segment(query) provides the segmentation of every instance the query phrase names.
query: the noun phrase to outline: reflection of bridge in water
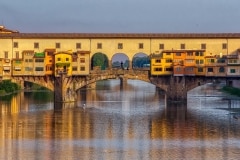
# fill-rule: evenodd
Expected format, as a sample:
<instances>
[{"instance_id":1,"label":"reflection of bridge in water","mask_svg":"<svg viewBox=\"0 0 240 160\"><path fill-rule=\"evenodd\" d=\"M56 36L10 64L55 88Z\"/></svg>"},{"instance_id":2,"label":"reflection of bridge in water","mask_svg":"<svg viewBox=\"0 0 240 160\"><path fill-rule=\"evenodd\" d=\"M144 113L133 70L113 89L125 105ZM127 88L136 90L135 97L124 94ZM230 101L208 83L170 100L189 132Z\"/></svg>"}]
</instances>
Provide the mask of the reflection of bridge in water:
<instances>
[{"instance_id":1,"label":"reflection of bridge in water","mask_svg":"<svg viewBox=\"0 0 240 160\"><path fill-rule=\"evenodd\" d=\"M195 76L174 76L170 75L166 76L151 76L148 70L136 70L132 69L128 70L118 69L111 69L107 70L92 70L89 75L83 76L68 76L63 73L60 77L48 76L23 76L13 77L14 80L20 83L23 83L23 81L26 81L38 84L47 88L54 91L55 102L71 102L76 101L76 94L77 90L86 86L94 87L94 86L97 81L111 79L119 79L121 87L129 79L139 80L150 83L160 88L165 91L168 100L173 101L187 101L187 92L198 86L211 82L216 81L226 81L227 84L231 84L230 82L236 79L240 79L239 77L217 77Z\"/></svg>"}]
</instances>

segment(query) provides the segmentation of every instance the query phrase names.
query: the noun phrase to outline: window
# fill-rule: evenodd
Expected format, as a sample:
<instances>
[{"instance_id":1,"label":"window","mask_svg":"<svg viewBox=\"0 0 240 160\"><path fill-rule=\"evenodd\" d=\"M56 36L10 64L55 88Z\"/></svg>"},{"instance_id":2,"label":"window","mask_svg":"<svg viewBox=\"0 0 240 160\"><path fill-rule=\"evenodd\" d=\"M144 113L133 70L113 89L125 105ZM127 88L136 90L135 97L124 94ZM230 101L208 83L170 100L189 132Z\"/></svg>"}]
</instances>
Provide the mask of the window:
<instances>
[{"instance_id":1,"label":"window","mask_svg":"<svg viewBox=\"0 0 240 160\"><path fill-rule=\"evenodd\" d=\"M52 71L52 67L50 66L46 66L46 71Z\"/></svg>"},{"instance_id":2,"label":"window","mask_svg":"<svg viewBox=\"0 0 240 160\"><path fill-rule=\"evenodd\" d=\"M39 43L37 42L34 43L34 48L37 49L39 48Z\"/></svg>"},{"instance_id":3,"label":"window","mask_svg":"<svg viewBox=\"0 0 240 160\"><path fill-rule=\"evenodd\" d=\"M236 73L236 70L234 69L230 69L230 73Z\"/></svg>"},{"instance_id":4,"label":"window","mask_svg":"<svg viewBox=\"0 0 240 160\"><path fill-rule=\"evenodd\" d=\"M154 71L162 71L162 68L154 68Z\"/></svg>"},{"instance_id":5,"label":"window","mask_svg":"<svg viewBox=\"0 0 240 160\"><path fill-rule=\"evenodd\" d=\"M77 57L73 57L72 60L72 62L77 62Z\"/></svg>"},{"instance_id":6,"label":"window","mask_svg":"<svg viewBox=\"0 0 240 160\"><path fill-rule=\"evenodd\" d=\"M48 57L49 56L51 56L55 53L51 52L47 52Z\"/></svg>"},{"instance_id":7,"label":"window","mask_svg":"<svg viewBox=\"0 0 240 160\"><path fill-rule=\"evenodd\" d=\"M182 71L181 70L180 66L179 68L178 66L175 70L178 72Z\"/></svg>"},{"instance_id":8,"label":"window","mask_svg":"<svg viewBox=\"0 0 240 160\"><path fill-rule=\"evenodd\" d=\"M166 63L172 63L172 59L166 59Z\"/></svg>"},{"instance_id":9,"label":"window","mask_svg":"<svg viewBox=\"0 0 240 160\"><path fill-rule=\"evenodd\" d=\"M77 66L73 66L72 69L72 71L77 71Z\"/></svg>"},{"instance_id":10,"label":"window","mask_svg":"<svg viewBox=\"0 0 240 160\"><path fill-rule=\"evenodd\" d=\"M85 66L81 66L80 69L80 71L85 71Z\"/></svg>"},{"instance_id":11,"label":"window","mask_svg":"<svg viewBox=\"0 0 240 160\"><path fill-rule=\"evenodd\" d=\"M196 64L203 64L204 62L204 60L200 59L201 60L196 60Z\"/></svg>"},{"instance_id":12,"label":"window","mask_svg":"<svg viewBox=\"0 0 240 160\"><path fill-rule=\"evenodd\" d=\"M102 49L102 43L97 43L97 49Z\"/></svg>"},{"instance_id":13,"label":"window","mask_svg":"<svg viewBox=\"0 0 240 160\"><path fill-rule=\"evenodd\" d=\"M225 63L225 59L219 59L218 58L217 63Z\"/></svg>"},{"instance_id":14,"label":"window","mask_svg":"<svg viewBox=\"0 0 240 160\"><path fill-rule=\"evenodd\" d=\"M20 52L16 51L16 59L19 59L19 53Z\"/></svg>"},{"instance_id":15,"label":"window","mask_svg":"<svg viewBox=\"0 0 240 160\"><path fill-rule=\"evenodd\" d=\"M193 56L193 52L187 52L187 56Z\"/></svg>"},{"instance_id":16,"label":"window","mask_svg":"<svg viewBox=\"0 0 240 160\"><path fill-rule=\"evenodd\" d=\"M60 43L56 43L56 48L61 48L61 47Z\"/></svg>"},{"instance_id":17,"label":"window","mask_svg":"<svg viewBox=\"0 0 240 160\"><path fill-rule=\"evenodd\" d=\"M13 45L14 48L18 48L18 42L14 42Z\"/></svg>"},{"instance_id":18,"label":"window","mask_svg":"<svg viewBox=\"0 0 240 160\"><path fill-rule=\"evenodd\" d=\"M35 62L38 63L44 62L44 59L35 59Z\"/></svg>"},{"instance_id":19,"label":"window","mask_svg":"<svg viewBox=\"0 0 240 160\"><path fill-rule=\"evenodd\" d=\"M232 64L236 64L237 62L237 60L235 59L229 59L229 65L231 63Z\"/></svg>"},{"instance_id":20,"label":"window","mask_svg":"<svg viewBox=\"0 0 240 160\"><path fill-rule=\"evenodd\" d=\"M6 50L4 53L4 58L7 59L8 57L8 52Z\"/></svg>"},{"instance_id":21,"label":"window","mask_svg":"<svg viewBox=\"0 0 240 160\"><path fill-rule=\"evenodd\" d=\"M196 56L204 56L204 53L199 51L200 52L196 52L195 55Z\"/></svg>"},{"instance_id":22,"label":"window","mask_svg":"<svg viewBox=\"0 0 240 160\"><path fill-rule=\"evenodd\" d=\"M161 63L161 59L157 59L156 58L155 63Z\"/></svg>"},{"instance_id":23,"label":"window","mask_svg":"<svg viewBox=\"0 0 240 160\"><path fill-rule=\"evenodd\" d=\"M177 52L179 53L176 53L176 56L181 56L181 53Z\"/></svg>"},{"instance_id":24,"label":"window","mask_svg":"<svg viewBox=\"0 0 240 160\"><path fill-rule=\"evenodd\" d=\"M32 71L34 69L31 67L25 67L25 71Z\"/></svg>"},{"instance_id":25,"label":"window","mask_svg":"<svg viewBox=\"0 0 240 160\"><path fill-rule=\"evenodd\" d=\"M57 61L61 61L61 58L57 58Z\"/></svg>"},{"instance_id":26,"label":"window","mask_svg":"<svg viewBox=\"0 0 240 160\"><path fill-rule=\"evenodd\" d=\"M164 49L164 44L159 44L159 49Z\"/></svg>"},{"instance_id":27,"label":"window","mask_svg":"<svg viewBox=\"0 0 240 160\"><path fill-rule=\"evenodd\" d=\"M213 59L207 59L207 62L210 63L214 63L215 60Z\"/></svg>"},{"instance_id":28,"label":"window","mask_svg":"<svg viewBox=\"0 0 240 160\"><path fill-rule=\"evenodd\" d=\"M170 68L165 68L165 71L172 71L174 69Z\"/></svg>"},{"instance_id":29,"label":"window","mask_svg":"<svg viewBox=\"0 0 240 160\"><path fill-rule=\"evenodd\" d=\"M198 68L198 72L203 72L203 68Z\"/></svg>"},{"instance_id":30,"label":"window","mask_svg":"<svg viewBox=\"0 0 240 160\"><path fill-rule=\"evenodd\" d=\"M144 48L144 44L143 43L139 43L139 49L143 49Z\"/></svg>"},{"instance_id":31,"label":"window","mask_svg":"<svg viewBox=\"0 0 240 160\"><path fill-rule=\"evenodd\" d=\"M222 49L227 49L228 48L227 43L223 43L222 45Z\"/></svg>"},{"instance_id":32,"label":"window","mask_svg":"<svg viewBox=\"0 0 240 160\"><path fill-rule=\"evenodd\" d=\"M85 63L85 59L84 58L80 58L80 63Z\"/></svg>"},{"instance_id":33,"label":"window","mask_svg":"<svg viewBox=\"0 0 240 160\"><path fill-rule=\"evenodd\" d=\"M201 45L201 49L206 49L206 44L204 43L202 44Z\"/></svg>"},{"instance_id":34,"label":"window","mask_svg":"<svg viewBox=\"0 0 240 160\"><path fill-rule=\"evenodd\" d=\"M219 73L224 73L225 72L225 68L224 67L220 67L219 69Z\"/></svg>"},{"instance_id":35,"label":"window","mask_svg":"<svg viewBox=\"0 0 240 160\"><path fill-rule=\"evenodd\" d=\"M207 68L207 72L213 72L213 68Z\"/></svg>"},{"instance_id":36,"label":"window","mask_svg":"<svg viewBox=\"0 0 240 160\"><path fill-rule=\"evenodd\" d=\"M185 44L181 44L180 47L181 49L185 49Z\"/></svg>"},{"instance_id":37,"label":"window","mask_svg":"<svg viewBox=\"0 0 240 160\"><path fill-rule=\"evenodd\" d=\"M81 43L76 43L76 49L81 49Z\"/></svg>"},{"instance_id":38,"label":"window","mask_svg":"<svg viewBox=\"0 0 240 160\"><path fill-rule=\"evenodd\" d=\"M35 67L35 71L43 71L45 69L42 67Z\"/></svg>"},{"instance_id":39,"label":"window","mask_svg":"<svg viewBox=\"0 0 240 160\"><path fill-rule=\"evenodd\" d=\"M123 49L123 44L122 43L118 43L118 49Z\"/></svg>"},{"instance_id":40,"label":"window","mask_svg":"<svg viewBox=\"0 0 240 160\"><path fill-rule=\"evenodd\" d=\"M69 61L69 58L66 58L66 61Z\"/></svg>"}]
</instances>

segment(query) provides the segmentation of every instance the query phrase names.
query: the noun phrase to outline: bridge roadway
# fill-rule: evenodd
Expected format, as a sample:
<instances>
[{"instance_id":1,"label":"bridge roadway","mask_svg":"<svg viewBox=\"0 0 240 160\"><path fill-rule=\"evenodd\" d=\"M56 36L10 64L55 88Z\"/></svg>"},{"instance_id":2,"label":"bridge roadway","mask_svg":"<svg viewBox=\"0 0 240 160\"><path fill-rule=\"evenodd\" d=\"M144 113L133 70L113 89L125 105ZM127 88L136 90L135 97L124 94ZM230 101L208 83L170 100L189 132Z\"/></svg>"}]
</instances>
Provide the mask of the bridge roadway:
<instances>
[{"instance_id":1,"label":"bridge roadway","mask_svg":"<svg viewBox=\"0 0 240 160\"><path fill-rule=\"evenodd\" d=\"M122 82L128 79L134 79L144 81L152 84L164 90L167 96L167 100L172 101L187 101L187 92L192 89L198 86L211 82L220 80L223 81L223 80L230 84L229 82L233 80L239 80L240 77L216 77L194 76L174 76L170 75L164 76L150 76L149 71L145 70L137 70L132 69L128 70L116 69L110 69L108 70L92 70L89 75L81 76L66 76L66 74L62 74L60 77L48 76L19 76L11 77L13 81L23 86L24 81L31 82L45 87L54 92L54 97L56 102L72 102L76 101L77 96L76 94L79 89L83 87L91 85L100 80L113 79L118 79ZM120 83L121 86L123 83Z\"/></svg>"}]
</instances>

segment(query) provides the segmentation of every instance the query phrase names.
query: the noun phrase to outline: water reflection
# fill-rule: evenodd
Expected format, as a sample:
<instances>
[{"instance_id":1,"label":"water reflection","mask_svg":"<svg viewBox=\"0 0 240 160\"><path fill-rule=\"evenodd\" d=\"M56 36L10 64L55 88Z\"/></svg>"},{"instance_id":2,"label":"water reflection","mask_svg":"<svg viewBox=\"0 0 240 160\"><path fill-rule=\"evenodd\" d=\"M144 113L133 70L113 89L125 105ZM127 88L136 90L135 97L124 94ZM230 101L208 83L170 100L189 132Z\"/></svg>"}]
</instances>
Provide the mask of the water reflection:
<instances>
[{"instance_id":1,"label":"water reflection","mask_svg":"<svg viewBox=\"0 0 240 160\"><path fill-rule=\"evenodd\" d=\"M208 85L204 87L200 87L190 92L187 104L171 103L165 104L165 95L161 94L154 86L140 81L129 81L127 85L120 87L117 80L99 82L97 90L90 90L84 89L79 91L77 103L53 104L52 99L52 93L46 92L34 95L36 93L21 93L14 95L8 99L1 98L0 105L0 159L91 159L204 159L234 159L239 157L239 153L240 143L239 120L233 118L232 111L227 110L229 103L225 98L229 98L215 87ZM239 101L235 99L232 103ZM237 104L233 106L237 109Z\"/></svg>"}]
</instances>

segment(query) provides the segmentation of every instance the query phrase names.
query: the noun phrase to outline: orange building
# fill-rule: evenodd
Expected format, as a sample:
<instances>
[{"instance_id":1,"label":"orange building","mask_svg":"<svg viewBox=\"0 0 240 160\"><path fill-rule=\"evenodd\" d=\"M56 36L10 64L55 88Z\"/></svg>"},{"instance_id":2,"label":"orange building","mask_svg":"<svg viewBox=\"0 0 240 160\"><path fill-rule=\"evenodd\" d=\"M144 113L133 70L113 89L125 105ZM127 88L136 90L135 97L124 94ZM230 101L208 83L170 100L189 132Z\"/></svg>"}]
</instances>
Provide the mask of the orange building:
<instances>
[{"instance_id":1,"label":"orange building","mask_svg":"<svg viewBox=\"0 0 240 160\"><path fill-rule=\"evenodd\" d=\"M53 59L54 54L56 51L56 49L45 49L44 53L45 51L45 74L48 75L52 75L53 73L54 68L52 67L54 67L53 63L54 65L54 57Z\"/></svg>"}]
</instances>

